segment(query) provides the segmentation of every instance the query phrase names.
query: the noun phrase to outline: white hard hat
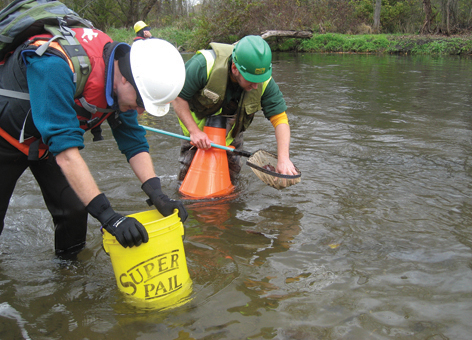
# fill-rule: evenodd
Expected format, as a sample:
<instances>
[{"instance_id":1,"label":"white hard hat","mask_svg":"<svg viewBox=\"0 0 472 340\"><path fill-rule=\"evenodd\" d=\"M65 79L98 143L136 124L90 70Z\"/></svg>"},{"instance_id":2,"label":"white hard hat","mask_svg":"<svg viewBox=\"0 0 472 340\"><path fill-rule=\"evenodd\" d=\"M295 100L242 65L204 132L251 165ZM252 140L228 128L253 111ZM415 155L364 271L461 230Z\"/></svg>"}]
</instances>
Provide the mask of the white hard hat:
<instances>
[{"instance_id":1,"label":"white hard hat","mask_svg":"<svg viewBox=\"0 0 472 340\"><path fill-rule=\"evenodd\" d=\"M139 40L135 41L132 45L130 53L130 63L133 77L142 99L145 108L148 113L157 116L164 116L169 110L170 104L178 95L182 89L185 81L185 64L178 50L170 43L163 39L154 39Z\"/></svg>"}]
</instances>

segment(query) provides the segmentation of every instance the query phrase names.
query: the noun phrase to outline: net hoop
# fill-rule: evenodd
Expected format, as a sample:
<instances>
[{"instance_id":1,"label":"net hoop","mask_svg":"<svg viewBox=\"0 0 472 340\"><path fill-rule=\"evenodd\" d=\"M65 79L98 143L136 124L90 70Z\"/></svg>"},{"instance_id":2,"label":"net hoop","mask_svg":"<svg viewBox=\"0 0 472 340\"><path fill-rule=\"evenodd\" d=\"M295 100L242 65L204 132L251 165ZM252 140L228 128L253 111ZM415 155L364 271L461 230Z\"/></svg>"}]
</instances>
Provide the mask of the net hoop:
<instances>
[{"instance_id":1,"label":"net hoop","mask_svg":"<svg viewBox=\"0 0 472 340\"><path fill-rule=\"evenodd\" d=\"M295 168L299 174L295 175L286 175L275 172L270 170L264 167L271 167L275 170L277 163L277 156L274 154L264 150L258 150L251 155L248 159L246 163L256 175L260 179L265 183L270 186L277 189L282 189L298 183L301 181L301 172L296 166Z\"/></svg>"}]
</instances>

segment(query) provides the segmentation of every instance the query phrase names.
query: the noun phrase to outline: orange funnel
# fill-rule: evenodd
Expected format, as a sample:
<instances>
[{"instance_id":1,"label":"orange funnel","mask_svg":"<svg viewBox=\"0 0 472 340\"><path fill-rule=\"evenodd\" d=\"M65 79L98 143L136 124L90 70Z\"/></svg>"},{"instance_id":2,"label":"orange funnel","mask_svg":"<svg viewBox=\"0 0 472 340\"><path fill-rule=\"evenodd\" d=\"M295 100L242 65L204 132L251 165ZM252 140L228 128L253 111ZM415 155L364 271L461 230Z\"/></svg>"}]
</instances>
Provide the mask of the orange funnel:
<instances>
[{"instance_id":1,"label":"orange funnel","mask_svg":"<svg viewBox=\"0 0 472 340\"><path fill-rule=\"evenodd\" d=\"M232 192L234 188L230 179L228 163L226 151L218 148L211 148L207 150L198 149L179 190L184 195L189 197L198 199L222 196L226 195ZM225 145L225 140L226 128L210 126L205 126L203 130L214 144Z\"/></svg>"}]
</instances>

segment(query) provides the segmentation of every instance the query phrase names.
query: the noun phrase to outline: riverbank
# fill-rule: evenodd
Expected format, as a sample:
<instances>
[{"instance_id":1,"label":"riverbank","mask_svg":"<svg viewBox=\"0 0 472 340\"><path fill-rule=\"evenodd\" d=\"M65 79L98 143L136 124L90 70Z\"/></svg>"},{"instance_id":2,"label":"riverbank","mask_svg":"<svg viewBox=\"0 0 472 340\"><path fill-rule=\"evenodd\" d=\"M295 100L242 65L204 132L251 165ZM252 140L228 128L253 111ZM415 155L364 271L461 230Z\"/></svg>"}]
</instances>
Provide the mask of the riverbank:
<instances>
[{"instance_id":1,"label":"riverbank","mask_svg":"<svg viewBox=\"0 0 472 340\"><path fill-rule=\"evenodd\" d=\"M289 41L278 43L275 49L281 51L321 52L367 53L390 54L435 55L472 55L472 35L457 36L451 37L431 35L388 35L384 34L374 35L353 35L331 34L318 34L309 39L301 41Z\"/></svg>"},{"instance_id":2,"label":"riverbank","mask_svg":"<svg viewBox=\"0 0 472 340\"><path fill-rule=\"evenodd\" d=\"M431 55L472 55L472 34L466 34L458 36L382 34L351 35L328 33L324 34L315 34L309 39L274 37L266 38L274 52L290 52L325 53L361 53L384 54ZM180 30L172 28L151 29L153 36L168 40L176 46L183 52L189 52L208 47L196 42L195 32L191 30ZM132 30L118 29L112 29L106 31L114 40L132 43L135 34ZM225 42L234 42L233 38Z\"/></svg>"}]
</instances>

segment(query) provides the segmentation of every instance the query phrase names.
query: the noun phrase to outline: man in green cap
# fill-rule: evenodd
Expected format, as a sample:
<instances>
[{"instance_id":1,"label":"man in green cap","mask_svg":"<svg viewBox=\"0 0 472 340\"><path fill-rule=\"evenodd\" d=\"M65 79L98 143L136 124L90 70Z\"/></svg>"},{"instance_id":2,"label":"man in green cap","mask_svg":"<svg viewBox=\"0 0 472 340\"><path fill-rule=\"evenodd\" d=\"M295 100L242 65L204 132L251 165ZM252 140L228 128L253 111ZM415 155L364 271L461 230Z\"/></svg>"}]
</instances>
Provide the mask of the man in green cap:
<instances>
[{"instance_id":1,"label":"man in green cap","mask_svg":"<svg viewBox=\"0 0 472 340\"><path fill-rule=\"evenodd\" d=\"M196 151L196 147L204 149L210 148L211 139L202 131L205 125L214 126L216 119L219 126L223 123L226 128L226 146L231 145L238 149L242 147L243 141L243 133L250 125L256 112L262 110L263 114L274 126L277 143L277 152L278 160L276 171L281 174L294 175L299 174L289 157L290 135L290 129L286 112L287 107L282 94L272 77L272 56L270 48L266 41L259 36L246 36L234 45L215 43L210 44L212 50L200 50L186 64L186 78L184 86L178 97L172 103L184 134L190 137L190 142L183 141L181 147L179 180L183 180L189 168ZM231 152L227 152L231 179L233 183L241 169L241 162L240 157Z\"/></svg>"}]
</instances>

